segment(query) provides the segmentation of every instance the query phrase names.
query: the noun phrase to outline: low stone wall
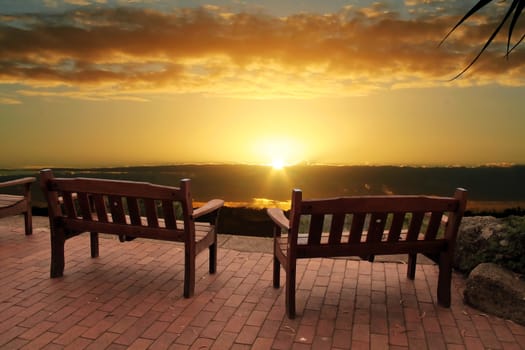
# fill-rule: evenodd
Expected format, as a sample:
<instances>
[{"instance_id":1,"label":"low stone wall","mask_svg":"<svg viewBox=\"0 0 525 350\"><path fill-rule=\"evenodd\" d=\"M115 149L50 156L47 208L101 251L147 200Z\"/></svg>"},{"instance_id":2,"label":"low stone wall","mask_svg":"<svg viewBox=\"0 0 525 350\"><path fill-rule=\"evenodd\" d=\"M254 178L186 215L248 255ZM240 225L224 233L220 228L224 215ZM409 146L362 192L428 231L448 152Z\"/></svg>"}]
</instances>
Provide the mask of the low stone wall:
<instances>
[{"instance_id":1,"label":"low stone wall","mask_svg":"<svg viewBox=\"0 0 525 350\"><path fill-rule=\"evenodd\" d=\"M218 230L219 233L238 234L247 236L268 237L273 237L273 224L266 212L266 209L260 209L241 207L223 207L219 215Z\"/></svg>"}]
</instances>

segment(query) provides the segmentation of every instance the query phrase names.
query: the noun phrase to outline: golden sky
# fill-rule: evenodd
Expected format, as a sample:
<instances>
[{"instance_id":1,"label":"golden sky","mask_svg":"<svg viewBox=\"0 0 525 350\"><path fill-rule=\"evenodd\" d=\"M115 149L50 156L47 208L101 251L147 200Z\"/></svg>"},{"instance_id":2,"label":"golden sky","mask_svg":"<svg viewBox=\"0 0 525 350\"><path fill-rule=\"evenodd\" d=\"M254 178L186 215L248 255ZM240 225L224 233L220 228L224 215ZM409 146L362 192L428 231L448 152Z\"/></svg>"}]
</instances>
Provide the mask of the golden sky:
<instances>
[{"instance_id":1,"label":"golden sky","mask_svg":"<svg viewBox=\"0 0 525 350\"><path fill-rule=\"evenodd\" d=\"M299 162L349 164L446 164L525 163L523 100L525 93L525 50L519 46L508 59L503 58L505 39L502 35L475 66L458 80L450 81L475 56L496 25L503 5L498 3L466 24L439 46L440 41L472 4L462 1L335 1L326 6L323 2L267 1L180 1L30 0L23 2L4 0L0 7L0 167L53 166L106 166L192 162L232 162L266 164L279 159L288 164ZM524 26L520 24L517 37L522 35Z\"/></svg>"}]
</instances>

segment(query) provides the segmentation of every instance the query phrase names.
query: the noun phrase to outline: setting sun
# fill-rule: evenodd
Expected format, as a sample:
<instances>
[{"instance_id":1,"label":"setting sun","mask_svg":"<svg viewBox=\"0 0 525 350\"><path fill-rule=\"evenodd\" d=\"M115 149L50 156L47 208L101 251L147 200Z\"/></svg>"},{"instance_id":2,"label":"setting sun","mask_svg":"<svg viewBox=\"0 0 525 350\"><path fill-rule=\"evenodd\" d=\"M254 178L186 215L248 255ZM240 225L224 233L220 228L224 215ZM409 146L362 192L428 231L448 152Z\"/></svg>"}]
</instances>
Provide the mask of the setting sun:
<instances>
[{"instance_id":1,"label":"setting sun","mask_svg":"<svg viewBox=\"0 0 525 350\"><path fill-rule=\"evenodd\" d=\"M259 164L264 164L270 166L274 169L279 170L298 163L307 156L307 151L303 145L293 137L285 136L266 136L253 141L253 157L261 160Z\"/></svg>"},{"instance_id":2,"label":"setting sun","mask_svg":"<svg viewBox=\"0 0 525 350\"><path fill-rule=\"evenodd\" d=\"M279 158L276 158L272 160L271 164L272 168L276 170L280 170L284 168L285 166L285 164L283 160Z\"/></svg>"}]
</instances>

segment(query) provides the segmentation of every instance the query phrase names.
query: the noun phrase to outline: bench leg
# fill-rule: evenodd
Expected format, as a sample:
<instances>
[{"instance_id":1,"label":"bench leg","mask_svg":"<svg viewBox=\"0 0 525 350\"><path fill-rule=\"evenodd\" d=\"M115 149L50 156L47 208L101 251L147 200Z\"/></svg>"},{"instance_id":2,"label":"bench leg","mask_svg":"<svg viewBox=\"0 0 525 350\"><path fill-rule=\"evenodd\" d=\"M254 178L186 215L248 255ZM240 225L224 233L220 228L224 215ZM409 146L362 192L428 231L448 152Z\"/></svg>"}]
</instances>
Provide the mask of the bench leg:
<instances>
[{"instance_id":1,"label":"bench leg","mask_svg":"<svg viewBox=\"0 0 525 350\"><path fill-rule=\"evenodd\" d=\"M50 274L51 278L62 277L64 269L65 262L64 253L65 237L63 229L51 229L51 267Z\"/></svg>"},{"instance_id":2,"label":"bench leg","mask_svg":"<svg viewBox=\"0 0 525 350\"><path fill-rule=\"evenodd\" d=\"M217 261L217 240L215 237L215 240L213 244L209 246L209 273L212 274L216 273Z\"/></svg>"},{"instance_id":3,"label":"bench leg","mask_svg":"<svg viewBox=\"0 0 525 350\"><path fill-rule=\"evenodd\" d=\"M447 253L441 253L439 259L439 272L438 279L437 294L438 304L444 307L450 307L451 301L451 290L452 268L452 258L450 253L446 252Z\"/></svg>"},{"instance_id":4,"label":"bench leg","mask_svg":"<svg viewBox=\"0 0 525 350\"><path fill-rule=\"evenodd\" d=\"M407 274L407 278L414 280L415 276L417 259L417 254L408 254L408 259Z\"/></svg>"},{"instance_id":5,"label":"bench leg","mask_svg":"<svg viewBox=\"0 0 525 350\"><path fill-rule=\"evenodd\" d=\"M91 257L94 258L99 256L99 246L98 233L96 232L91 232L90 235L90 241L91 253Z\"/></svg>"},{"instance_id":6,"label":"bench leg","mask_svg":"<svg viewBox=\"0 0 525 350\"><path fill-rule=\"evenodd\" d=\"M280 286L280 263L276 256L274 254L273 263L273 287L275 288L279 288Z\"/></svg>"},{"instance_id":7,"label":"bench leg","mask_svg":"<svg viewBox=\"0 0 525 350\"><path fill-rule=\"evenodd\" d=\"M28 211L24 213L25 229L25 235L31 235L32 233L32 213L30 208Z\"/></svg>"},{"instance_id":8,"label":"bench leg","mask_svg":"<svg viewBox=\"0 0 525 350\"><path fill-rule=\"evenodd\" d=\"M194 295L195 283L195 246L187 243L185 245L185 262L184 281L183 294L185 298L189 298Z\"/></svg>"},{"instance_id":9,"label":"bench leg","mask_svg":"<svg viewBox=\"0 0 525 350\"><path fill-rule=\"evenodd\" d=\"M296 289L295 291L296 277L296 268L295 264L290 264L289 270L286 273L285 302L288 318L294 319L296 315L295 302L295 297Z\"/></svg>"}]
</instances>

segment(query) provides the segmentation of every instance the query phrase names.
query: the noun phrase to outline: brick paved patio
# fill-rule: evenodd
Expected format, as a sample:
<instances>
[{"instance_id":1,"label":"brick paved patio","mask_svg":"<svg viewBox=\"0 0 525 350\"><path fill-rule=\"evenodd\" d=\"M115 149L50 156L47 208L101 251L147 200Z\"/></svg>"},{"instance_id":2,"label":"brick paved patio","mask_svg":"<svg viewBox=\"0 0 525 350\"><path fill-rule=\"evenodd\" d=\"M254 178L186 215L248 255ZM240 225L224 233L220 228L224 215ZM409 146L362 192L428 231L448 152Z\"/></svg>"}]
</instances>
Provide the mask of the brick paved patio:
<instances>
[{"instance_id":1,"label":"brick paved patio","mask_svg":"<svg viewBox=\"0 0 525 350\"><path fill-rule=\"evenodd\" d=\"M183 262L181 246L172 243L142 240L120 243L117 239L104 237L100 241L100 257L92 260L89 255L89 235L84 235L66 242L66 264L64 278L49 279L49 232L46 221L36 218L33 236L23 236L23 217L0 219L0 349L319 349L525 349L525 327L484 314L463 304L462 299L463 278L458 275L454 275L453 306L449 309L441 308L435 303L437 267L429 264L419 264L415 281L405 279L406 265L397 262L371 263L363 261L336 259L302 260L298 269L297 319L290 321L285 317L283 288L276 290L272 287L272 255L263 248L260 252L224 245L219 249L218 274L207 274L207 254L199 255L195 298L182 299ZM244 242L252 248L258 244L258 239L246 237Z\"/></svg>"}]
</instances>

